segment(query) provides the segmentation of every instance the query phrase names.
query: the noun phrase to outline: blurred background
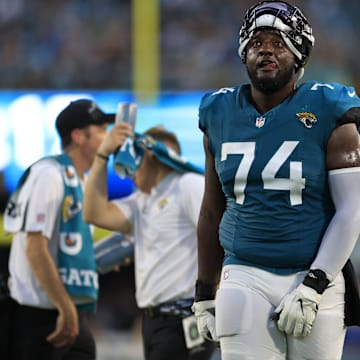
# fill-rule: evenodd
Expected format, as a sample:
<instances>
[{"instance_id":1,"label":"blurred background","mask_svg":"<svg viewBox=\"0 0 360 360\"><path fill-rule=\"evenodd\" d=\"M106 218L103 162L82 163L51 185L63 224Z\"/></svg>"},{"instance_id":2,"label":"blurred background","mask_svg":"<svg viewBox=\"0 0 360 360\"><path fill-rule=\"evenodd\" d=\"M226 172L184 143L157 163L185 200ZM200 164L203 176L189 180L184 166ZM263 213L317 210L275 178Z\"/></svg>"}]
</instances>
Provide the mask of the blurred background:
<instances>
[{"instance_id":1,"label":"blurred background","mask_svg":"<svg viewBox=\"0 0 360 360\"><path fill-rule=\"evenodd\" d=\"M134 84L134 68L139 62L144 72L158 72L160 90L200 90L237 84L246 79L246 73L238 58L236 50L238 40L237 36L244 12L255 1L243 0L133 0L31 0L0 0L1 48L0 89L63 89L84 88L107 89L132 89ZM356 0L294 0L293 3L299 5L310 21L317 41L306 77L326 81L339 81L359 87L360 75L359 50L360 12L360 2ZM133 57L135 51L143 57L138 60ZM151 26L156 33L150 31Z\"/></svg>"},{"instance_id":2,"label":"blurred background","mask_svg":"<svg viewBox=\"0 0 360 360\"><path fill-rule=\"evenodd\" d=\"M153 125L162 124L178 134L185 157L203 167L202 135L197 127L197 107L203 93L208 90L236 85L247 80L245 68L237 55L238 33L246 9L256 1L244 0L43 0L0 0L0 213L4 208L6 201L22 171L40 156L54 153L60 150L54 124L56 114L72 100L82 97L93 97L105 111L115 111L120 101L135 101L139 104L137 130L142 131ZM303 80L313 79L324 82L338 82L353 86L360 93L360 48L359 44L360 22L360 2L356 0L305 0L291 2L300 6L312 25L316 40L315 47ZM139 313L134 300L133 265L119 271L100 276L100 297L98 311L92 322L99 349L99 360L142 360L142 354L139 330ZM357 359L360 351L360 331L356 328L349 328L344 355L345 360ZM109 181L111 198L125 196L134 189L130 179L120 179L112 172ZM0 227L0 271L6 274L8 253L11 239ZM360 279L360 246L354 250L353 259ZM104 231L96 228L96 240L108 234Z\"/></svg>"}]
</instances>

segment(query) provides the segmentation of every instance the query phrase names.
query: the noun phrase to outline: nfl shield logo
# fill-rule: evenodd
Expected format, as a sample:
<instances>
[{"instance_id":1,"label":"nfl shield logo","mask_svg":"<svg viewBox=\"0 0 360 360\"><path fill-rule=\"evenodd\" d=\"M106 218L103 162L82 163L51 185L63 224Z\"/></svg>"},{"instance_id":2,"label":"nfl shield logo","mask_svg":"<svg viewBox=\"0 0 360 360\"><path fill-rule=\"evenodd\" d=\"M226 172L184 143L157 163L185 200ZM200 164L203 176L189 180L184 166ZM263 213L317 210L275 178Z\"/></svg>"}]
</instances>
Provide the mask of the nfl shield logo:
<instances>
[{"instance_id":1,"label":"nfl shield logo","mask_svg":"<svg viewBox=\"0 0 360 360\"><path fill-rule=\"evenodd\" d=\"M264 126L266 118L265 120L265 117L261 116L259 117L257 117L255 123L256 127L260 128Z\"/></svg>"}]
</instances>

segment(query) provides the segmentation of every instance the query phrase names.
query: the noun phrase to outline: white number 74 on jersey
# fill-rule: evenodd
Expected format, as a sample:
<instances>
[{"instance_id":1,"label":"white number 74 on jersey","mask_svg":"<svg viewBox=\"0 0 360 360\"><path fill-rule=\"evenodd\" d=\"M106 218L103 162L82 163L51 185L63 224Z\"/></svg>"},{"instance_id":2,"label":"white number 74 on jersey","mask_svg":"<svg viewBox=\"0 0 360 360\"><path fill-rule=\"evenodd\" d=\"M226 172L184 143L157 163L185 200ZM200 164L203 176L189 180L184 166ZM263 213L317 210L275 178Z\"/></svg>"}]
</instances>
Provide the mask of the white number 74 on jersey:
<instances>
[{"instance_id":1,"label":"white number 74 on jersey","mask_svg":"<svg viewBox=\"0 0 360 360\"><path fill-rule=\"evenodd\" d=\"M305 187L305 178L302 178L302 163L297 161L289 161L289 178L279 178L275 176L278 171L294 150L299 142L297 141L285 141L282 144L271 158L264 168L261 173L264 189L271 190L280 190L289 191L290 201L291 205L298 205L302 204L302 191ZM228 155L237 154L242 154L243 156L236 173L234 185L234 192L236 196L236 202L243 205L245 197L245 190L247 183L247 179L250 168L255 156L255 142L228 142L222 144L221 155L221 161L227 160Z\"/></svg>"}]
</instances>

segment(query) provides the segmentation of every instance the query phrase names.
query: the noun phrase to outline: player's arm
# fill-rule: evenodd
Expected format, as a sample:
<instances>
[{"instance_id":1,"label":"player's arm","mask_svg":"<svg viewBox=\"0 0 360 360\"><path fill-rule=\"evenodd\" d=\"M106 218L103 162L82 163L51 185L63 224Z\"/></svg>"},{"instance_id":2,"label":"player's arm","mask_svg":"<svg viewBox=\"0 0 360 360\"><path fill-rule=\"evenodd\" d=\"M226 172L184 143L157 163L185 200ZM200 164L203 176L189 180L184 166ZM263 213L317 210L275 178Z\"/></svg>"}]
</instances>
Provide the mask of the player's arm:
<instances>
[{"instance_id":1,"label":"player's arm","mask_svg":"<svg viewBox=\"0 0 360 360\"><path fill-rule=\"evenodd\" d=\"M351 110L342 117L342 124L335 128L328 141L326 162L329 173L329 188L335 207L335 213L328 226L323 237L316 257L311 265L310 270L302 283L292 292L286 296L276 310L279 314L278 328L290 335L299 336L307 336L311 331L322 295L331 281L335 278L345 265L353 250L360 233L360 140L357 127L360 122L360 116L357 118L358 111Z\"/></svg>"},{"instance_id":2,"label":"player's arm","mask_svg":"<svg viewBox=\"0 0 360 360\"><path fill-rule=\"evenodd\" d=\"M121 146L127 137L133 134L130 125L123 123L117 123L107 134L98 151L99 156L95 156L85 187L84 196L84 203L83 214L85 222L114 231L125 233L129 233L130 229L130 225L127 219L118 207L108 200L108 173L106 157L113 153L117 148Z\"/></svg>"},{"instance_id":3,"label":"player's arm","mask_svg":"<svg viewBox=\"0 0 360 360\"><path fill-rule=\"evenodd\" d=\"M332 197L335 205L336 211L324 235L317 255L311 267L313 269L320 269L325 272L328 280L332 281L342 269L352 252L358 238L360 230L360 138L355 123L347 123L336 128L333 132L329 140L327 148L327 165L329 172L329 184Z\"/></svg>"},{"instance_id":4,"label":"player's arm","mask_svg":"<svg viewBox=\"0 0 360 360\"><path fill-rule=\"evenodd\" d=\"M26 255L32 270L35 276L43 289L47 294L51 301L59 312L56 327L52 333L46 339L57 347L69 345L74 342L79 332L77 311L75 306L65 288L60 278L58 270L54 261L49 252L48 245L48 239L39 232L27 232Z\"/></svg>"},{"instance_id":5,"label":"player's arm","mask_svg":"<svg viewBox=\"0 0 360 360\"><path fill-rule=\"evenodd\" d=\"M54 241L50 235L54 233L58 214L63 198L63 180L59 167L50 162L41 162L31 169L30 176L29 180L32 184L29 200L27 204L27 213L24 225L24 230L26 233L26 242L24 251L32 271L35 277L51 301L54 306L58 311L57 322L53 332L47 336L47 340L55 346L63 346L71 344L75 339L78 334L78 318L76 309L64 286L56 264L49 250L49 241Z\"/></svg>"},{"instance_id":6,"label":"player's arm","mask_svg":"<svg viewBox=\"0 0 360 360\"><path fill-rule=\"evenodd\" d=\"M214 314L216 289L220 278L223 256L223 249L219 243L218 230L221 218L225 208L225 199L215 168L214 160L209 150L207 136L204 134L204 146L206 159L205 168L205 188L198 223L198 279L196 283L195 300L194 304L192 308L197 319L197 324L199 332L203 337L211 341L218 341L215 329L215 319Z\"/></svg>"},{"instance_id":7,"label":"player's arm","mask_svg":"<svg viewBox=\"0 0 360 360\"><path fill-rule=\"evenodd\" d=\"M207 136L204 134L204 146L206 158L205 171L205 187L198 223L198 280L204 283L217 285L219 281L221 271L223 256L223 249L219 243L218 230L219 226L225 207L225 197L222 191L220 183L215 169L215 165L213 157L208 148L208 143Z\"/></svg>"}]
</instances>

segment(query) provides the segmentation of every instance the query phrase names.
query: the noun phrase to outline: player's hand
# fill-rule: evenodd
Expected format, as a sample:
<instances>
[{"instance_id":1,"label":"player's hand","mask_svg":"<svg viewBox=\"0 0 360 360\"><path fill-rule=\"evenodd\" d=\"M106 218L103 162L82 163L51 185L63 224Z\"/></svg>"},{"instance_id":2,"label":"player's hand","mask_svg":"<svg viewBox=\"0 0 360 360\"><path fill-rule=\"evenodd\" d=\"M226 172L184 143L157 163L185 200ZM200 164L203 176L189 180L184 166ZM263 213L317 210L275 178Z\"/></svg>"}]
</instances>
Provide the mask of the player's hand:
<instances>
[{"instance_id":1,"label":"player's hand","mask_svg":"<svg viewBox=\"0 0 360 360\"><path fill-rule=\"evenodd\" d=\"M311 270L300 285L290 293L285 296L275 311L278 319L277 324L279 329L289 335L297 337L304 337L309 335L315 320L322 294L325 290L329 283L324 272L320 270Z\"/></svg>"},{"instance_id":2,"label":"player's hand","mask_svg":"<svg viewBox=\"0 0 360 360\"><path fill-rule=\"evenodd\" d=\"M133 258L129 257L126 257L123 261L121 265L115 265L113 269L113 271L117 272L121 272L120 271L123 266L128 266L132 264L133 262Z\"/></svg>"},{"instance_id":3,"label":"player's hand","mask_svg":"<svg viewBox=\"0 0 360 360\"><path fill-rule=\"evenodd\" d=\"M192 309L196 317L198 330L201 336L206 339L213 342L218 342L219 340L216 334L215 323L215 300L206 300L202 301L194 302Z\"/></svg>"},{"instance_id":4,"label":"player's hand","mask_svg":"<svg viewBox=\"0 0 360 360\"><path fill-rule=\"evenodd\" d=\"M51 343L55 347L64 347L73 344L77 337L79 333L78 314L75 305L71 303L65 308L67 309L60 310L57 318L55 330L47 336L46 340Z\"/></svg>"},{"instance_id":5,"label":"player's hand","mask_svg":"<svg viewBox=\"0 0 360 360\"><path fill-rule=\"evenodd\" d=\"M318 309L318 307L321 297L315 290L307 286L300 284L296 289L289 294L285 296L275 312L280 314L277 322L279 330L283 331L288 335L292 335L296 337L304 337L310 334Z\"/></svg>"},{"instance_id":6,"label":"player's hand","mask_svg":"<svg viewBox=\"0 0 360 360\"><path fill-rule=\"evenodd\" d=\"M116 123L110 131L108 131L103 141L98 150L101 154L108 155L114 153L118 148L122 146L128 137L133 137L134 135L131 125L124 122Z\"/></svg>"}]
</instances>

